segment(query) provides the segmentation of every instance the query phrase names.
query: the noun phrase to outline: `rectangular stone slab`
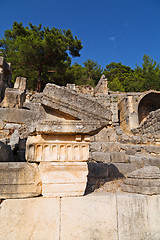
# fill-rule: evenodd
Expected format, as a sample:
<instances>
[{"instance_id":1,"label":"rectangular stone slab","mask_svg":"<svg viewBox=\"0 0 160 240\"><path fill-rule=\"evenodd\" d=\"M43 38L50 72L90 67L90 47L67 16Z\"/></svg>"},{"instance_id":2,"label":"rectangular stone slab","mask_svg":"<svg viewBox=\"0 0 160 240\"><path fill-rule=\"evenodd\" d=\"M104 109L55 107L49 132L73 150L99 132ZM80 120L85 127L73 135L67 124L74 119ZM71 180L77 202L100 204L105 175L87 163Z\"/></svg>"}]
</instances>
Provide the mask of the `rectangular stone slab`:
<instances>
[{"instance_id":1,"label":"rectangular stone slab","mask_svg":"<svg viewBox=\"0 0 160 240\"><path fill-rule=\"evenodd\" d=\"M160 232L159 223L160 225L160 213L159 200L159 196L147 196L139 194L118 194L117 196L118 228L119 236L118 240L138 240L142 239L147 240L159 240Z\"/></svg>"},{"instance_id":2,"label":"rectangular stone slab","mask_svg":"<svg viewBox=\"0 0 160 240\"><path fill-rule=\"evenodd\" d=\"M21 199L17 199L7 200L3 201L0 205L0 239L3 240L59 240L60 206L60 200L56 198L46 198L38 197L40 198Z\"/></svg>"},{"instance_id":3,"label":"rectangular stone slab","mask_svg":"<svg viewBox=\"0 0 160 240\"><path fill-rule=\"evenodd\" d=\"M40 173L42 181L42 195L45 196L72 196L83 195L85 191L87 180L88 168L87 163L83 162L76 162L78 163L72 162L51 162L49 163L40 163L39 168Z\"/></svg>"},{"instance_id":4,"label":"rectangular stone slab","mask_svg":"<svg viewBox=\"0 0 160 240\"><path fill-rule=\"evenodd\" d=\"M23 163L19 162L2 162L4 163L0 163L0 197L1 199L12 198L21 198L32 197L37 196L41 194L41 181L39 173L37 164L24 162Z\"/></svg>"},{"instance_id":5,"label":"rectangular stone slab","mask_svg":"<svg viewBox=\"0 0 160 240\"><path fill-rule=\"evenodd\" d=\"M111 194L107 194L106 196L90 196L90 195L82 197L76 198L62 198L61 203L62 218L61 219L61 240L118 240L117 225L117 221L116 200L116 196Z\"/></svg>"},{"instance_id":6,"label":"rectangular stone slab","mask_svg":"<svg viewBox=\"0 0 160 240\"><path fill-rule=\"evenodd\" d=\"M21 198L25 198L37 196L41 194L42 189L41 185L31 184L29 185L0 185L0 198L3 199L10 199L17 198L15 199Z\"/></svg>"},{"instance_id":7,"label":"rectangular stone slab","mask_svg":"<svg viewBox=\"0 0 160 240\"><path fill-rule=\"evenodd\" d=\"M42 193L43 197L64 197L79 196L83 196L85 191L86 186L86 182L82 183L73 183L55 184L43 184Z\"/></svg>"}]
</instances>

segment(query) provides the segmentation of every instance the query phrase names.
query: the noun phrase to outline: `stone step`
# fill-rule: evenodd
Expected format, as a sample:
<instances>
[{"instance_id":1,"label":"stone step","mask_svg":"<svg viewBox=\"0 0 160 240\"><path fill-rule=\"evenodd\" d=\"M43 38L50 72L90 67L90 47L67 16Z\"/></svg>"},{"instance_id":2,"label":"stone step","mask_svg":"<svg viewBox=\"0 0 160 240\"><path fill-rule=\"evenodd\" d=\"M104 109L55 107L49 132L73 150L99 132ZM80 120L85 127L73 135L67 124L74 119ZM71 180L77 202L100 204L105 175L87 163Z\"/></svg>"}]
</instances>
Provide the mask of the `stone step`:
<instances>
[{"instance_id":1,"label":"stone step","mask_svg":"<svg viewBox=\"0 0 160 240\"><path fill-rule=\"evenodd\" d=\"M110 152L124 152L128 155L134 155L138 152L139 153L144 153L149 154L156 155L160 157L160 146L156 145L152 145L136 144L122 144L118 142L92 142L94 143L90 143L90 151L93 152L105 152L103 153Z\"/></svg>"},{"instance_id":2,"label":"stone step","mask_svg":"<svg viewBox=\"0 0 160 240\"><path fill-rule=\"evenodd\" d=\"M148 155L142 154L137 154L133 156L129 156L129 162L132 163L136 164L139 167L147 166L151 165L152 166L156 166L160 168L160 157Z\"/></svg>"}]
</instances>

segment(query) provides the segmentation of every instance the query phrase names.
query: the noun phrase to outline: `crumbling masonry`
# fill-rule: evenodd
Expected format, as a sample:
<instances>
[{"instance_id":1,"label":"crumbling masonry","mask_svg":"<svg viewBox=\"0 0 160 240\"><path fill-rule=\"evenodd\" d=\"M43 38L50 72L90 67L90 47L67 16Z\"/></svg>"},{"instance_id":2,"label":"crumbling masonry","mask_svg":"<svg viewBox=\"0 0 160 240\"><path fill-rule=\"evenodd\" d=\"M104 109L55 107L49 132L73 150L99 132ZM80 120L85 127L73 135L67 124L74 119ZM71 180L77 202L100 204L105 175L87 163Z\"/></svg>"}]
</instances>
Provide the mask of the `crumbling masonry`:
<instances>
[{"instance_id":1,"label":"crumbling masonry","mask_svg":"<svg viewBox=\"0 0 160 240\"><path fill-rule=\"evenodd\" d=\"M160 92L154 91L150 91L142 93L122 93L109 91L106 78L103 75L95 89L87 86L77 86L69 84L65 87L60 87L53 84L47 84L43 92L32 94L26 91L26 79L21 77L17 78L13 89L10 87L11 77L11 69L10 64L5 63L4 59L0 57L0 149L1 153L0 158L0 199L8 199L31 198L38 196L41 198L57 198L80 196L92 192L106 182L121 178L126 178L121 188L124 192L135 193L146 195L160 195ZM115 237L109 239L116 239Z\"/></svg>"}]
</instances>

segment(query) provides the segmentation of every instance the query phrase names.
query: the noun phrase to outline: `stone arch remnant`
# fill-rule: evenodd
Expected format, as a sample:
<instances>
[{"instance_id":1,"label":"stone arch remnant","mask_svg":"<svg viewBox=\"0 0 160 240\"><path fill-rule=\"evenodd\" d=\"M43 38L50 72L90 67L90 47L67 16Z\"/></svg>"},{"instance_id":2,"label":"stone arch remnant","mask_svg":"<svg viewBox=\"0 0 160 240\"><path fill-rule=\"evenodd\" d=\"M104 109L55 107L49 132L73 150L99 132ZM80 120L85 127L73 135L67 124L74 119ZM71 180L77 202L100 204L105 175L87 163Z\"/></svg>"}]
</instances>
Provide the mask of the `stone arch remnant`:
<instances>
[{"instance_id":1,"label":"stone arch remnant","mask_svg":"<svg viewBox=\"0 0 160 240\"><path fill-rule=\"evenodd\" d=\"M151 92L147 94L140 100L138 107L138 114L139 124L141 124L146 118L151 111L154 111L160 108L160 93L156 92Z\"/></svg>"}]
</instances>

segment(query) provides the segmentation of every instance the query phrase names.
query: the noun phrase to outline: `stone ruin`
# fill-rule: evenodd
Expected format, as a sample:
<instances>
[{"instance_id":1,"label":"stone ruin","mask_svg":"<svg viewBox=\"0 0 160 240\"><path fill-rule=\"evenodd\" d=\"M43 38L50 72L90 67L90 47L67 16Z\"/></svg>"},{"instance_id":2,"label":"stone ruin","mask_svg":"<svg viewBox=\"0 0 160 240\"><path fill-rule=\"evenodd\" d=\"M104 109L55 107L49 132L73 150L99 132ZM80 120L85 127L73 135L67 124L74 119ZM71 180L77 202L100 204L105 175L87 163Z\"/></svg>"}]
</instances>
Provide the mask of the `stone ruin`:
<instances>
[{"instance_id":1,"label":"stone ruin","mask_svg":"<svg viewBox=\"0 0 160 240\"><path fill-rule=\"evenodd\" d=\"M44 196L43 198L57 198L80 196L92 192L107 182L120 178L125 179L121 187L122 192L136 193L144 195L156 195L160 194L160 187L159 182L160 174L159 170L160 166L160 92L154 91L150 91L142 93L121 93L109 91L106 78L103 75L95 89L79 87L71 84L66 87L62 87L52 84L47 84L43 93L28 94L26 99L26 79L21 77L17 78L13 89L9 85L5 85L6 90L1 90L0 125L0 199L29 198Z\"/></svg>"},{"instance_id":2,"label":"stone ruin","mask_svg":"<svg viewBox=\"0 0 160 240\"><path fill-rule=\"evenodd\" d=\"M125 177L132 172L147 165L160 167L159 106L158 97L160 96L160 92L152 91L141 93L116 93L108 91L107 80L103 74L95 90L84 94L80 94L75 85L70 84L65 87L60 87L53 84L47 84L43 93L32 95L25 102L26 94L26 78L17 77L14 88L6 88L0 110L0 132L1 148L5 149L5 154L2 153L0 173L5 176L1 179L0 197L6 198L43 195L44 196L73 196L82 195L95 189L111 179ZM37 192L29 189L27 178L20 177L23 171L25 176L29 175L33 168L33 178L29 185L32 189L37 187ZM17 192L12 191L8 193L8 185L13 185ZM14 172L11 175L12 167L18 176L15 183ZM28 194L25 189L21 190L21 185L25 186L25 183ZM7 179L8 184L3 182L3 179ZM38 176L36 180L34 176Z\"/></svg>"}]
</instances>

